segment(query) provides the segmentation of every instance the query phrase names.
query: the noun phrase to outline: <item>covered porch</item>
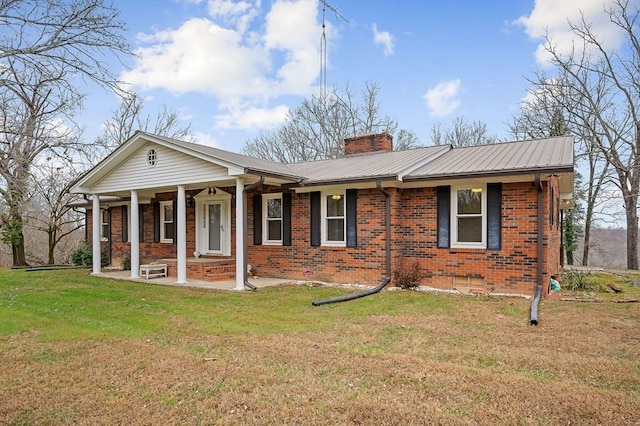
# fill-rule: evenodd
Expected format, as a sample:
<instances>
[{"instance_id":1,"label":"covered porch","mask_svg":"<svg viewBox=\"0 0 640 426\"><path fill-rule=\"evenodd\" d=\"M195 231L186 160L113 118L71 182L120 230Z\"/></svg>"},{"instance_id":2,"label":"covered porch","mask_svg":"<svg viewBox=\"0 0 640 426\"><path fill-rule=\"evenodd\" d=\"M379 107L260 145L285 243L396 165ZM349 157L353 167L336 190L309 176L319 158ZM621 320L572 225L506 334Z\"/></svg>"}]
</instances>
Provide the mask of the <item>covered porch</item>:
<instances>
[{"instance_id":1,"label":"covered porch","mask_svg":"<svg viewBox=\"0 0 640 426\"><path fill-rule=\"evenodd\" d=\"M130 280L141 279L140 264L166 263L168 278L183 286L191 280L214 281L234 280L234 290L242 290L247 286L246 257L246 219L247 193L265 185L279 186L299 179L291 176L278 176L262 167L285 167L212 148L138 132L76 183L71 191L91 196L87 209L91 216L88 239L91 243L93 257L92 274L101 274L101 252L107 245L111 266L130 262Z\"/></svg>"}]
</instances>

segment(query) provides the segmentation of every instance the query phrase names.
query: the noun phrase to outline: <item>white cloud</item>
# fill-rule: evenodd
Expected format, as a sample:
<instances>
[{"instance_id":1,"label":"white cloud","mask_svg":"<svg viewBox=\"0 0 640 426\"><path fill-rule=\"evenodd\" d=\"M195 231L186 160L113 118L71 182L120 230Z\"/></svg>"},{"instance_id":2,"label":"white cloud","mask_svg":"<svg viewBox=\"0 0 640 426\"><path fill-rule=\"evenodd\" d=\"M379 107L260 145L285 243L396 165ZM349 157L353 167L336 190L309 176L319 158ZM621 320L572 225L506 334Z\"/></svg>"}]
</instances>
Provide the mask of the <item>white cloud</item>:
<instances>
[{"instance_id":1,"label":"white cloud","mask_svg":"<svg viewBox=\"0 0 640 426\"><path fill-rule=\"evenodd\" d=\"M196 143L213 147L219 148L220 146L212 135L197 131L191 134L191 140Z\"/></svg>"},{"instance_id":2,"label":"white cloud","mask_svg":"<svg viewBox=\"0 0 640 426\"><path fill-rule=\"evenodd\" d=\"M228 114L215 116L216 125L221 128L239 128L243 129L258 128L263 129L277 125L285 121L289 110L288 106L281 105L274 108L260 108L252 107L245 109L234 109Z\"/></svg>"},{"instance_id":3,"label":"white cloud","mask_svg":"<svg viewBox=\"0 0 640 426\"><path fill-rule=\"evenodd\" d=\"M427 92L424 96L426 100L430 115L436 117L442 117L454 112L460 106L459 94L461 87L461 80L458 79L442 82L427 91Z\"/></svg>"},{"instance_id":4,"label":"white cloud","mask_svg":"<svg viewBox=\"0 0 640 426\"><path fill-rule=\"evenodd\" d=\"M550 56L544 45L544 38L548 33L554 46L560 54L569 54L578 37L569 30L569 21L573 24L579 24L582 19L589 23L593 32L607 49L614 47L621 41L621 34L618 28L610 22L604 9L612 4L612 0L535 0L534 7L529 15L520 17L515 23L524 27L525 31L530 38L536 40L543 40L536 50L536 60L543 65L549 62Z\"/></svg>"},{"instance_id":5,"label":"white cloud","mask_svg":"<svg viewBox=\"0 0 640 426\"><path fill-rule=\"evenodd\" d=\"M383 46L384 56L391 56L394 52L394 38L389 32L385 31L378 31L377 24L373 24L374 44Z\"/></svg>"},{"instance_id":6,"label":"white cloud","mask_svg":"<svg viewBox=\"0 0 640 426\"><path fill-rule=\"evenodd\" d=\"M150 34L141 34L136 38L139 44L137 64L121 76L123 80L142 90L164 89L176 95L188 93L197 93L214 95L223 114L220 121L230 127L244 127L259 110L268 111L265 107L274 97L291 95L305 96L312 92L319 73L320 57L318 40L321 29L318 19L317 0L274 0L262 23L257 20L261 0L248 1L208 0L207 11L211 18L192 18L182 23L179 27L155 31ZM235 110L241 107L248 109L246 114ZM262 122L275 120L271 118L263 117ZM231 123L233 119L244 120L240 123Z\"/></svg>"}]
</instances>

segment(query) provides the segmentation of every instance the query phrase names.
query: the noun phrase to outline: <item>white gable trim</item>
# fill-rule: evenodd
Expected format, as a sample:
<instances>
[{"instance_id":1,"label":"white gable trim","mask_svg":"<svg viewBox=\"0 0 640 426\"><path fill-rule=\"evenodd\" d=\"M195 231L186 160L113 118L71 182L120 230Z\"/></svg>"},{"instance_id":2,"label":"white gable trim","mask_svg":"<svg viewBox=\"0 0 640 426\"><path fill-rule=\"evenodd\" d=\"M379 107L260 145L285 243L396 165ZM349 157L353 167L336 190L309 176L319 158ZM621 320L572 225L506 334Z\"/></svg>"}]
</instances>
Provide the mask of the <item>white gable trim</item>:
<instances>
[{"instance_id":1,"label":"white gable trim","mask_svg":"<svg viewBox=\"0 0 640 426\"><path fill-rule=\"evenodd\" d=\"M136 132L135 134L112 152L104 159L94 167L84 174L71 188L70 193L91 193L96 192L92 189L101 182L101 180L116 170L144 146L150 142L166 148L204 161L227 169L227 176L235 177L245 174L245 168L239 165L231 163L187 149L163 139L155 137L152 135L140 132Z\"/></svg>"}]
</instances>

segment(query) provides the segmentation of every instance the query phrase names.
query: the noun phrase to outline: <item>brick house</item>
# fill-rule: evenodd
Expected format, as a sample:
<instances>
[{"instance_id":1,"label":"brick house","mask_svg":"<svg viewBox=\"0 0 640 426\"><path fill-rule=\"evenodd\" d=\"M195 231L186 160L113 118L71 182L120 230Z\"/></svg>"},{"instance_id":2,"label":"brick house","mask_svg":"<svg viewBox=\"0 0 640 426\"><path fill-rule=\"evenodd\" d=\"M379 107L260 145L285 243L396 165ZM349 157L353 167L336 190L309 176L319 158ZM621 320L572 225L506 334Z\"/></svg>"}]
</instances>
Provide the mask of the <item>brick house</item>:
<instances>
[{"instance_id":1,"label":"brick house","mask_svg":"<svg viewBox=\"0 0 640 426\"><path fill-rule=\"evenodd\" d=\"M189 279L214 280L235 279L237 291L243 289L247 280L247 269L260 276L304 280L304 271L312 271L314 280L338 283L376 284L397 271L418 267L422 285L443 289L520 294L533 294L538 283L545 285L561 266L561 209L571 208L573 181L573 138L563 137L460 148L433 146L404 151L392 151L392 136L386 133L361 136L345 140L344 158L293 164L282 164L139 131L75 183L71 192L88 194L87 231L94 253L93 274L101 271L99 251L107 251L112 267L130 260L132 278L138 278L141 263L164 262L177 283L187 283Z\"/></svg>"}]
</instances>

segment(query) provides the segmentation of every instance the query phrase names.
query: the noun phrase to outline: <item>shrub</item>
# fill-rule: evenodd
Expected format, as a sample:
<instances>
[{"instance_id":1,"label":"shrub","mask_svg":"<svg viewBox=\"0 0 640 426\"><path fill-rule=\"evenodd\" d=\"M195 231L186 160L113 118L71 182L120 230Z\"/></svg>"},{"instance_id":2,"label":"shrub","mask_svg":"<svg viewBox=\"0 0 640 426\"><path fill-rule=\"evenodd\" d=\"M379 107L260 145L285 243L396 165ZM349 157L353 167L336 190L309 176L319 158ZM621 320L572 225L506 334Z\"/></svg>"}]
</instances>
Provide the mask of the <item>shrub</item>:
<instances>
[{"instance_id":1,"label":"shrub","mask_svg":"<svg viewBox=\"0 0 640 426\"><path fill-rule=\"evenodd\" d=\"M401 267L393 273L394 284L398 287L405 289L414 289L418 287L420 283L421 276L417 260L410 268Z\"/></svg>"},{"instance_id":2,"label":"shrub","mask_svg":"<svg viewBox=\"0 0 640 426\"><path fill-rule=\"evenodd\" d=\"M83 243L71 252L71 260L74 265L85 266L92 266L92 248L88 243ZM101 266L106 266L109 262L107 252L103 250L101 252Z\"/></svg>"},{"instance_id":3,"label":"shrub","mask_svg":"<svg viewBox=\"0 0 640 426\"><path fill-rule=\"evenodd\" d=\"M594 290L598 287L596 283L595 284L591 278L591 273L587 271L588 272L573 270L564 274L564 278L561 284L561 288L566 290L575 291L590 291Z\"/></svg>"},{"instance_id":4,"label":"shrub","mask_svg":"<svg viewBox=\"0 0 640 426\"><path fill-rule=\"evenodd\" d=\"M127 254L123 261L123 270L131 270L131 259L130 254Z\"/></svg>"}]
</instances>

